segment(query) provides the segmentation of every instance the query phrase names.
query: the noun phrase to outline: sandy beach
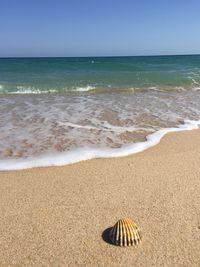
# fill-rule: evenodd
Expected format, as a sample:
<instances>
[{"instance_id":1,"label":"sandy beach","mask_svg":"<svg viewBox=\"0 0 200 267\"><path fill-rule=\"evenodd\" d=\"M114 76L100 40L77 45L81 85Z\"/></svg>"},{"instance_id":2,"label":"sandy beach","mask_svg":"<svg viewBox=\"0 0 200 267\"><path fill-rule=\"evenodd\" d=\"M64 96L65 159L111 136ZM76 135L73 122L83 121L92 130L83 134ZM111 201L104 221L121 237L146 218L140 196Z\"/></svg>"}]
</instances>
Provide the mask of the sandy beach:
<instances>
[{"instance_id":1,"label":"sandy beach","mask_svg":"<svg viewBox=\"0 0 200 267\"><path fill-rule=\"evenodd\" d=\"M97 159L61 167L56 167L29 169L21 171L5 172L0 173L0 267L21 266L117 266L200 266L200 130L188 131L168 134L162 139L160 144L141 153L122 158L110 159ZM141 229L143 238L142 242L138 247L122 248L114 246L106 242L106 229L113 225L117 220L124 217L129 217L135 220Z\"/></svg>"}]
</instances>

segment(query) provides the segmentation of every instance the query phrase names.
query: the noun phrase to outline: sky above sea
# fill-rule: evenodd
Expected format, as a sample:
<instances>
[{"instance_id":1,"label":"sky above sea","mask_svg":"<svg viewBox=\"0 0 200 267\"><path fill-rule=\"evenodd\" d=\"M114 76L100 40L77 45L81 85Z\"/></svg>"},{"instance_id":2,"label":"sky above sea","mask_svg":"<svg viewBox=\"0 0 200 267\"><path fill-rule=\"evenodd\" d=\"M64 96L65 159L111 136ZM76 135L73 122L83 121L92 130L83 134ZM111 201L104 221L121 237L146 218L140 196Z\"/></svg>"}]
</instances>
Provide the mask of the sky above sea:
<instances>
[{"instance_id":1,"label":"sky above sea","mask_svg":"<svg viewBox=\"0 0 200 267\"><path fill-rule=\"evenodd\" d=\"M181 0L170 0L166 1L152 0L83 0L22 0L14 1L0 0L0 8L1 12L0 21L0 32L1 36L0 49L0 57L7 57L68 56L98 56L131 55L180 54L200 54L200 38L199 34L200 22L199 15L200 5L200 1L196 0L185 1Z\"/></svg>"}]
</instances>

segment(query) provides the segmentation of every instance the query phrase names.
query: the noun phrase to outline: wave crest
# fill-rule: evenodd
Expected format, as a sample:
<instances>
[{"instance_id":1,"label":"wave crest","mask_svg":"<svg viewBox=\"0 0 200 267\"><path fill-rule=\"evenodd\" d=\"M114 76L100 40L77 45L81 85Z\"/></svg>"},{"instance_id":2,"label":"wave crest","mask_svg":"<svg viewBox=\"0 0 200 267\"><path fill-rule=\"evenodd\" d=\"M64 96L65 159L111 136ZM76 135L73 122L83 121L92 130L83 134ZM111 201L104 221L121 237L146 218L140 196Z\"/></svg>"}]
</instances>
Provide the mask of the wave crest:
<instances>
[{"instance_id":1,"label":"wave crest","mask_svg":"<svg viewBox=\"0 0 200 267\"><path fill-rule=\"evenodd\" d=\"M85 92L90 91L96 89L96 88L97 87L88 85L84 87L76 87L71 90L75 91L80 92Z\"/></svg>"}]
</instances>

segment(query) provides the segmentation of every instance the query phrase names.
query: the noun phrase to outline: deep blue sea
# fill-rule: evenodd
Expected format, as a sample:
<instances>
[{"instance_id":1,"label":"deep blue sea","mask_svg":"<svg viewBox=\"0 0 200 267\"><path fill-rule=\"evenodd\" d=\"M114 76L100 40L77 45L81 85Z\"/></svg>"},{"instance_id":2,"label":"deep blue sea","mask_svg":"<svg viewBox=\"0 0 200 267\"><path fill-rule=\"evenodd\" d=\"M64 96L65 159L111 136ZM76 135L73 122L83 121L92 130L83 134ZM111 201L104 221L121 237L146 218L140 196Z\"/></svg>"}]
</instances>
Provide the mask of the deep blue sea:
<instances>
[{"instance_id":1,"label":"deep blue sea","mask_svg":"<svg viewBox=\"0 0 200 267\"><path fill-rule=\"evenodd\" d=\"M200 117L200 55L191 56L166 56L132 57L101 57L79 58L0 58L0 169L17 169L29 167L56 165L61 165L95 157L111 157L128 155L142 150L157 143L164 134L169 131L189 129L197 127Z\"/></svg>"}]
</instances>

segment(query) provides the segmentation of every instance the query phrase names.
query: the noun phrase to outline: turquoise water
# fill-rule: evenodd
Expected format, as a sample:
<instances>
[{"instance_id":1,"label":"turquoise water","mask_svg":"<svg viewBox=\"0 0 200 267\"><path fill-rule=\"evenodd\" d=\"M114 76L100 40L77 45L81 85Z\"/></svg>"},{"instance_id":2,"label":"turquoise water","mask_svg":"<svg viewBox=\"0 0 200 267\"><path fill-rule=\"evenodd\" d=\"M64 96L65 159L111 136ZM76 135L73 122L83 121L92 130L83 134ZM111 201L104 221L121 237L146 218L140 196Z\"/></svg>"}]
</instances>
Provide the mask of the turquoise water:
<instances>
[{"instance_id":1,"label":"turquoise water","mask_svg":"<svg viewBox=\"0 0 200 267\"><path fill-rule=\"evenodd\" d=\"M0 59L0 170L66 164L77 161L97 157L122 156L137 152L157 143L166 132L182 129L189 129L197 127L200 119L200 56L157 56L153 57L118 57L96 58L44 58Z\"/></svg>"},{"instance_id":2,"label":"turquoise water","mask_svg":"<svg viewBox=\"0 0 200 267\"><path fill-rule=\"evenodd\" d=\"M193 56L162 56L140 57L116 57L70 58L18 58L0 59L0 93L33 92L37 93L42 92L55 92L96 90L101 89L103 90L141 88L148 88L155 87L169 89L173 89L177 87L189 88L198 86L200 82L200 55Z\"/></svg>"}]
</instances>

